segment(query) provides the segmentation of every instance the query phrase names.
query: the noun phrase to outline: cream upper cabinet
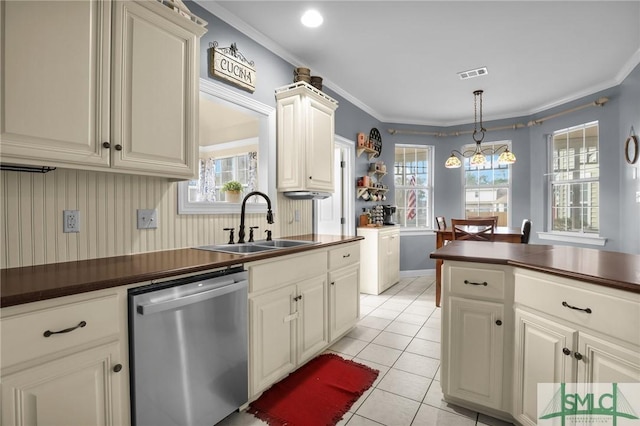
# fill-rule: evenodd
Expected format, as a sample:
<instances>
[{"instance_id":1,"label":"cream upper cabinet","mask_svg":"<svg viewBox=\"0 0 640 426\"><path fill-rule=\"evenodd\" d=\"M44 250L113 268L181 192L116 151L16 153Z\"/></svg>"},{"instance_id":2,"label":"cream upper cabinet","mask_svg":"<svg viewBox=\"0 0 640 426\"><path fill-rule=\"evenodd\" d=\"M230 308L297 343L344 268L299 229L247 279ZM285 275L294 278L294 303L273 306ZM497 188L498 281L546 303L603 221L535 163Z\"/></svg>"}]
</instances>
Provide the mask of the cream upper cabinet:
<instances>
[{"instance_id":1,"label":"cream upper cabinet","mask_svg":"<svg viewBox=\"0 0 640 426\"><path fill-rule=\"evenodd\" d=\"M2 425L17 425L53 424L58 425L125 425L129 423L129 391L128 358L126 350L127 331L126 320L126 289L110 289L4 308L0 312L0 332L2 339L0 370L2 385Z\"/></svg>"},{"instance_id":2,"label":"cream upper cabinet","mask_svg":"<svg viewBox=\"0 0 640 426\"><path fill-rule=\"evenodd\" d=\"M362 255L360 265L361 292L376 295L381 293L399 281L399 263L400 231L398 226L386 226L378 228L370 227L361 227L357 228L358 235L366 237L362 244Z\"/></svg>"},{"instance_id":3,"label":"cream upper cabinet","mask_svg":"<svg viewBox=\"0 0 640 426\"><path fill-rule=\"evenodd\" d=\"M2 163L101 170L179 178L193 177L196 168L199 37L206 31L203 27L156 1L120 2L94 0L79 2L2 2L3 49L2 76L2 157Z\"/></svg>"},{"instance_id":4,"label":"cream upper cabinet","mask_svg":"<svg viewBox=\"0 0 640 426\"><path fill-rule=\"evenodd\" d=\"M277 108L277 186L279 192L298 191L307 191L334 192L333 177L334 173L333 156L334 137L335 131L334 116L337 105L336 101L322 92L303 82L299 82L276 90Z\"/></svg>"}]
</instances>

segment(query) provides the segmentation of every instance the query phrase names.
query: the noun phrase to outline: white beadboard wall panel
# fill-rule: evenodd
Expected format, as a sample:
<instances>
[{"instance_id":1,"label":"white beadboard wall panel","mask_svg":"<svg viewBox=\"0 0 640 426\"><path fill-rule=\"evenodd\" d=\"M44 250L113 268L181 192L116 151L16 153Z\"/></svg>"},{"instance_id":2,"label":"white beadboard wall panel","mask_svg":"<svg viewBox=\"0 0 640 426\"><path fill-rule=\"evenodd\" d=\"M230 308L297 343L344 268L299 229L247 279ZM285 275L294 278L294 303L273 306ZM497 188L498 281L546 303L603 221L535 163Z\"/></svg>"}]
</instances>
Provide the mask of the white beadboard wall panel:
<instances>
[{"instance_id":1,"label":"white beadboard wall panel","mask_svg":"<svg viewBox=\"0 0 640 426\"><path fill-rule=\"evenodd\" d=\"M240 214L210 215L177 215L177 183L160 178L110 173L59 169L45 174L34 173L0 172L0 187L2 191L0 239L0 267L5 268L97 258L224 243L228 242L229 234L222 228L233 227L237 241ZM246 235L248 240L249 226L256 226L255 239L266 238L265 230L271 229L274 237L312 233L312 202L307 200L292 200L278 194L275 224L268 225L264 214L251 214L246 217ZM137 230L136 209L154 209L158 210L158 229ZM80 210L80 233L62 233L63 209ZM295 222L295 210L299 211L301 221Z\"/></svg>"}]
</instances>

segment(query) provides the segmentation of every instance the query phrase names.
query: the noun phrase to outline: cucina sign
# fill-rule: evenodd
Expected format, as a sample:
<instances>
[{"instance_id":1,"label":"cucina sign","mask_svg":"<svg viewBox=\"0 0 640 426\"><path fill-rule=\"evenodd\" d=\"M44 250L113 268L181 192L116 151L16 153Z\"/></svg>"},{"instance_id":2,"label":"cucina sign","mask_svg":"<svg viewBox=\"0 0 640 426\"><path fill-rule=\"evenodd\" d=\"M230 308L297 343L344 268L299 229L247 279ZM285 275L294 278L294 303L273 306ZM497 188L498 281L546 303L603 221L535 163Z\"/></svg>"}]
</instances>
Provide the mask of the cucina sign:
<instances>
[{"instance_id":1,"label":"cucina sign","mask_svg":"<svg viewBox=\"0 0 640 426\"><path fill-rule=\"evenodd\" d=\"M209 50L210 75L214 76L230 82L235 85L248 90L251 92L255 91L256 73L253 61L247 61L237 48L234 42L229 48L217 48L217 42L213 42Z\"/></svg>"}]
</instances>

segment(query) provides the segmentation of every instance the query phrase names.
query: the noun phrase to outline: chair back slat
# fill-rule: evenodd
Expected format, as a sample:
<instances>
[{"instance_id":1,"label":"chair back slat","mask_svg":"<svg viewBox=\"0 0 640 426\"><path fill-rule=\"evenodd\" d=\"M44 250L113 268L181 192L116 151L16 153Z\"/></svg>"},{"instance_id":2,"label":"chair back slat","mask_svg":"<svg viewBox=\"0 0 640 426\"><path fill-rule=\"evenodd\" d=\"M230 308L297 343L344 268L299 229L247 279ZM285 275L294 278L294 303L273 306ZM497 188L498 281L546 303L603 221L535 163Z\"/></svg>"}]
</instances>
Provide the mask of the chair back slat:
<instances>
[{"instance_id":1,"label":"chair back slat","mask_svg":"<svg viewBox=\"0 0 640 426\"><path fill-rule=\"evenodd\" d=\"M522 223L521 230L521 243L528 244L530 237L532 223L530 219L524 219Z\"/></svg>"},{"instance_id":2,"label":"chair back slat","mask_svg":"<svg viewBox=\"0 0 640 426\"><path fill-rule=\"evenodd\" d=\"M495 220L492 217L487 219L451 219L452 227L453 240L464 240L487 241L494 241Z\"/></svg>"},{"instance_id":3,"label":"chair back slat","mask_svg":"<svg viewBox=\"0 0 640 426\"><path fill-rule=\"evenodd\" d=\"M443 216L436 216L436 221L438 229L438 230L442 230L446 229L447 226L445 217Z\"/></svg>"}]
</instances>

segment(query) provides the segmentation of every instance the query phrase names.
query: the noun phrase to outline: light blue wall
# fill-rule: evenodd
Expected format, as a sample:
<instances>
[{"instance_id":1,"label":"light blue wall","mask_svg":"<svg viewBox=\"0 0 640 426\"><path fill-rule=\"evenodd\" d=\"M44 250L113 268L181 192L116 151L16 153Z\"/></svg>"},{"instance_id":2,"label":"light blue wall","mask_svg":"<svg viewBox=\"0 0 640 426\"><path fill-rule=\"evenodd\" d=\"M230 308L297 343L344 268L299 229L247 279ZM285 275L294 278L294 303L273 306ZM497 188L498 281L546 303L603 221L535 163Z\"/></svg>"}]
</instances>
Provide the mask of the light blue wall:
<instances>
[{"instance_id":1,"label":"light blue wall","mask_svg":"<svg viewBox=\"0 0 640 426\"><path fill-rule=\"evenodd\" d=\"M484 123L487 128L523 123L593 101L603 95L611 99L604 107L591 107L547 121L540 125L522 129L488 132L484 141L511 140L518 160L512 168L511 226L519 226L523 218L533 219L531 243L549 243L538 239L537 232L545 230L547 218L545 203L547 199L546 166L546 135L556 130L596 120L600 121L601 213L601 236L608 238L604 250L640 253L640 204L635 203L635 193L640 190L640 177L632 180L632 169L640 166L627 166L623 156L623 145L631 127L640 135L640 65L620 85L532 116ZM462 174L460 170L446 170L443 165L451 150L473 142L470 136L442 137L388 134L389 128L444 132L472 128L472 124L448 128L382 123L339 95L326 88L326 92L340 102L336 115L336 134L354 140L358 132L368 133L374 126L382 134L383 146L380 159L386 163L388 171L392 172L394 157L393 148L396 143L435 145L434 192L435 214L449 218L463 216ZM268 105L275 106L274 89L292 82L294 65L287 62L202 8L198 4L187 1L190 10L209 22L208 30L201 42L201 77L213 79L207 72L207 49L213 40L225 47L235 42L242 53L256 64L258 78L255 94L229 87ZM435 268L428 256L435 247L435 235L421 236L403 236L401 240L401 270L405 271ZM364 155L356 159L355 177L366 174L369 161ZM383 181L392 188L384 204L394 204L393 177L390 172ZM370 208L374 203L356 200L356 218L364 207Z\"/></svg>"}]
</instances>

